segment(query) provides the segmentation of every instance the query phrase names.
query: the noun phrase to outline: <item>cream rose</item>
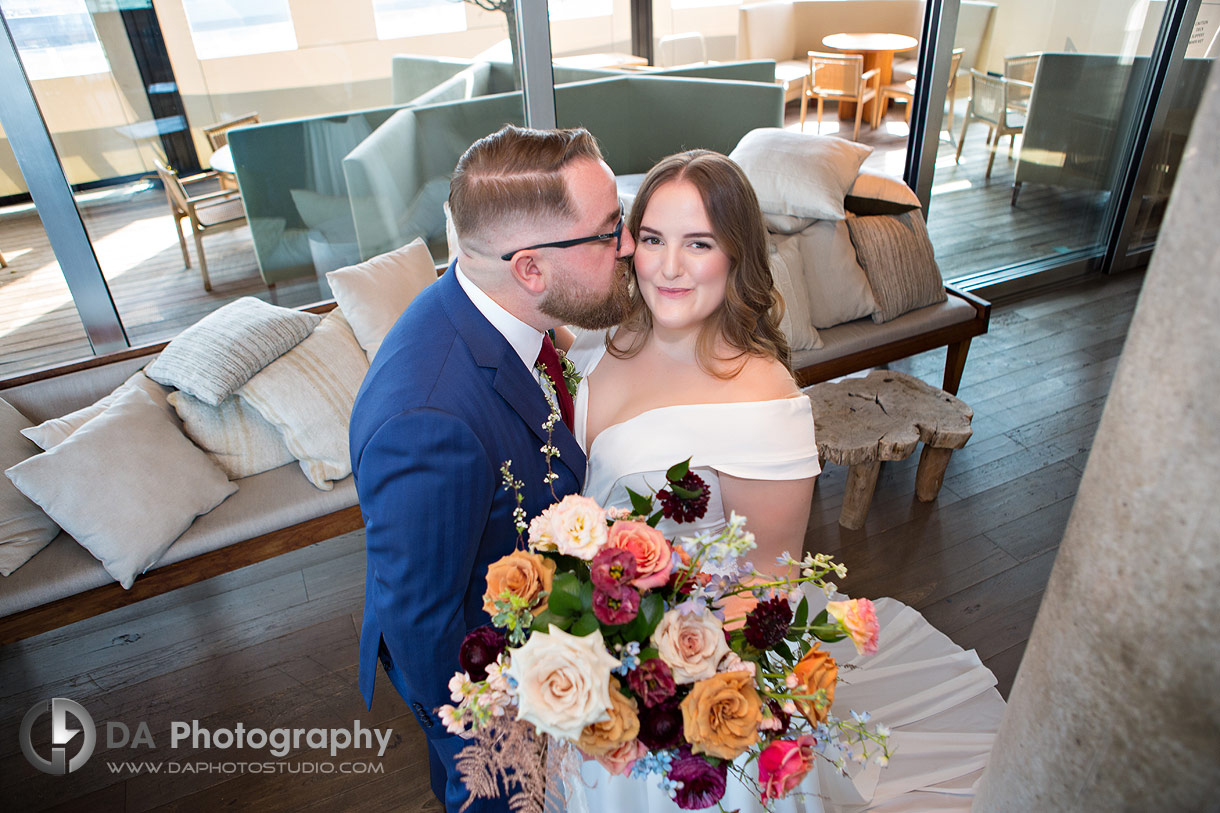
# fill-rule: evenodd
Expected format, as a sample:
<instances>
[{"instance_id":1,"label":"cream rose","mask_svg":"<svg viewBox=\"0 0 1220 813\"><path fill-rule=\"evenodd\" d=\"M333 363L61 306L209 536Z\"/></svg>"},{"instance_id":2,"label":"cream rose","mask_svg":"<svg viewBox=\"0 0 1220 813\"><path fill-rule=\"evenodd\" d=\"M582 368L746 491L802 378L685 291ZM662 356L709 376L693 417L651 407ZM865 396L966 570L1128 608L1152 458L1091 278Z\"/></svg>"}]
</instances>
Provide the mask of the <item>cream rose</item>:
<instances>
[{"instance_id":1,"label":"cream rose","mask_svg":"<svg viewBox=\"0 0 1220 813\"><path fill-rule=\"evenodd\" d=\"M631 553L636 561L638 576L632 581L633 585L642 590L652 589L662 586L668 581L672 564L672 548L662 533L644 522L619 520L610 527L608 536L607 547L623 549Z\"/></svg>"},{"instance_id":2,"label":"cream rose","mask_svg":"<svg viewBox=\"0 0 1220 813\"><path fill-rule=\"evenodd\" d=\"M533 723L538 731L572 741L577 740L587 725L609 719L611 670L620 663L607 652L600 630L583 637L574 636L550 624L548 633L534 632L522 647L508 650L512 663L506 671L517 682L518 718Z\"/></svg>"},{"instance_id":3,"label":"cream rose","mask_svg":"<svg viewBox=\"0 0 1220 813\"><path fill-rule=\"evenodd\" d=\"M707 608L698 613L684 613L676 608L665 613L651 637L651 644L658 649L660 658L670 666L675 683L680 685L705 679L715 674L717 665L729 650L721 623Z\"/></svg>"},{"instance_id":4,"label":"cream rose","mask_svg":"<svg viewBox=\"0 0 1220 813\"><path fill-rule=\"evenodd\" d=\"M589 560L606 545L608 535L605 512L599 504L591 498L573 494L566 496L559 502L549 507L532 521L530 527L530 546L536 550L557 550L563 554Z\"/></svg>"}]
</instances>

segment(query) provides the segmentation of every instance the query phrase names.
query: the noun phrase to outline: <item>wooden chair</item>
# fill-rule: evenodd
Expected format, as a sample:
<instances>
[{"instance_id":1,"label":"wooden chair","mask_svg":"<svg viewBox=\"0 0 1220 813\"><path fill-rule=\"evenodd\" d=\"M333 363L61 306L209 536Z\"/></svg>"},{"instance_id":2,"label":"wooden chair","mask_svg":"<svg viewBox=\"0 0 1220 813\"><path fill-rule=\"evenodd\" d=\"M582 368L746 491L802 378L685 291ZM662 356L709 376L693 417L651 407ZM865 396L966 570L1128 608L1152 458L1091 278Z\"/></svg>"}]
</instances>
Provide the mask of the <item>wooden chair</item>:
<instances>
[{"instance_id":1,"label":"wooden chair","mask_svg":"<svg viewBox=\"0 0 1220 813\"><path fill-rule=\"evenodd\" d=\"M250 113L236 118L223 121L203 128L204 133L213 152L227 144L227 131L253 124L260 123L259 113ZM220 177L221 188L234 190L238 188L235 178L222 173Z\"/></svg>"},{"instance_id":2,"label":"wooden chair","mask_svg":"<svg viewBox=\"0 0 1220 813\"><path fill-rule=\"evenodd\" d=\"M880 102L876 105L873 126L874 130L879 127L890 99L906 102L905 120L909 125L913 98L915 80L913 78L904 82L885 85L880 90ZM954 111L957 75L965 48L956 48L952 51L948 87L946 95L948 110L945 127L949 132L951 141L954 122Z\"/></svg>"},{"instance_id":3,"label":"wooden chair","mask_svg":"<svg viewBox=\"0 0 1220 813\"><path fill-rule=\"evenodd\" d=\"M1009 155L1011 159L1015 135L1023 132L1025 119L1024 115L1014 111L1009 102L1012 88L1032 89L1029 83L982 73L971 69L971 96L961 134L957 146L955 161L959 163L967 128L974 121L980 121L988 125L988 143L990 154L985 177L990 177L999 140L1006 135L1010 136Z\"/></svg>"},{"instance_id":4,"label":"wooden chair","mask_svg":"<svg viewBox=\"0 0 1220 813\"><path fill-rule=\"evenodd\" d=\"M180 246L186 267L190 268L190 259L182 227L183 219L189 220L199 260L201 274L205 291L211 291L211 286L201 238L208 233L230 230L246 224L247 219L239 192L224 189L191 197L187 189L188 185L211 179L219 179L220 172L206 172L180 179L175 171L157 159L156 169L165 189L179 238Z\"/></svg>"},{"instance_id":5,"label":"wooden chair","mask_svg":"<svg viewBox=\"0 0 1220 813\"><path fill-rule=\"evenodd\" d=\"M1011 109L1023 115L1028 115L1030 97L1041 55L1039 52L1022 55L1004 57L1004 74L1005 78L1019 81L1028 85L1016 85L1010 88L1008 102Z\"/></svg>"},{"instance_id":6,"label":"wooden chair","mask_svg":"<svg viewBox=\"0 0 1220 813\"><path fill-rule=\"evenodd\" d=\"M803 132L806 117L808 100L812 97L817 99L817 121L820 129L824 99L832 99L840 103L851 102L856 104L856 112L853 139L857 141L864 105L877 97L881 73L876 69L863 72L863 56L858 54L849 55L831 54L808 51L809 73L804 79L801 103L800 125ZM871 119L870 126L875 126Z\"/></svg>"}]
</instances>

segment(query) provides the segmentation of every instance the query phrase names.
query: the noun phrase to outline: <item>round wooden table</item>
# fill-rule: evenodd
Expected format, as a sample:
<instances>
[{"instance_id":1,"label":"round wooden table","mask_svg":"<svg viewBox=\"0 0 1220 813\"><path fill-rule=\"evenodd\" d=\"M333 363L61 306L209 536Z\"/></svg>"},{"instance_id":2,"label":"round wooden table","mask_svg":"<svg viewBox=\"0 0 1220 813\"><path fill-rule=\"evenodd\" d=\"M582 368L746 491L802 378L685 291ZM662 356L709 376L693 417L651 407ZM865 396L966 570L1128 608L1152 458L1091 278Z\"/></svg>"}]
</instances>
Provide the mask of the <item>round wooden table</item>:
<instances>
[{"instance_id":1,"label":"round wooden table","mask_svg":"<svg viewBox=\"0 0 1220 813\"><path fill-rule=\"evenodd\" d=\"M828 48L847 53L861 54L864 58L864 72L877 67L880 74L880 85L884 87L892 81L892 71L894 54L899 51L905 51L918 47L918 42L915 38L901 34L883 33L837 33L823 37L822 44ZM850 102L839 102L838 107L840 119L855 118L855 104ZM867 121L873 121L874 105L880 103L880 99L874 99L866 104L863 118Z\"/></svg>"}]
</instances>

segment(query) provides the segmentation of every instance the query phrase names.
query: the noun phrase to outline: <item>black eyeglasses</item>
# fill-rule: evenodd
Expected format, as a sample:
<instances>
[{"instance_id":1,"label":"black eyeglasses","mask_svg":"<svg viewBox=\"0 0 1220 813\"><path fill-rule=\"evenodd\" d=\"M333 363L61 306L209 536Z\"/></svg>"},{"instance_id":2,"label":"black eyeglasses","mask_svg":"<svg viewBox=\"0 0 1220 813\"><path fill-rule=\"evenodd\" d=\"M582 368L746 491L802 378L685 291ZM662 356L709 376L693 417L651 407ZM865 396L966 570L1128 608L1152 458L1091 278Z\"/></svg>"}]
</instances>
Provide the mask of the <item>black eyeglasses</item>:
<instances>
[{"instance_id":1,"label":"black eyeglasses","mask_svg":"<svg viewBox=\"0 0 1220 813\"><path fill-rule=\"evenodd\" d=\"M502 261L510 261L514 255L523 251L547 248L567 248L588 243L608 240L612 238L616 239L616 253L621 247L621 238L624 225L624 209L620 201L620 215L616 227L612 232L584 237L538 244L515 250L501 255Z\"/></svg>"}]
</instances>

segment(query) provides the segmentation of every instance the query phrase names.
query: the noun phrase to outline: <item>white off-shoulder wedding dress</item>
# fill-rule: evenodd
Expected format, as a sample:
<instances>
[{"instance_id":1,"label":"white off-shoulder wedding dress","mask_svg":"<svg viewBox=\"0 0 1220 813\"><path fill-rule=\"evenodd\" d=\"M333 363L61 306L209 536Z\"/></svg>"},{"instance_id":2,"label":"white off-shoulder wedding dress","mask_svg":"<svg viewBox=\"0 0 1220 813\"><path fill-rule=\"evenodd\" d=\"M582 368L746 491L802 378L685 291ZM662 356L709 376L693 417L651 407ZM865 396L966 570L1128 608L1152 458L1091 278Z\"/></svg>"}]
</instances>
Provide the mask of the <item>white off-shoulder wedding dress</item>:
<instances>
[{"instance_id":1,"label":"white off-shoulder wedding dress","mask_svg":"<svg viewBox=\"0 0 1220 813\"><path fill-rule=\"evenodd\" d=\"M878 655L860 657L848 640L826 647L841 666L833 713L845 717L851 709L871 712L873 722L890 726L892 759L888 767L851 765L844 777L822 758L796 791L770 807L775 811L922 811L969 810L974 785L983 769L1004 707L993 676L973 651L965 651L929 624L917 611L891 598L874 599L881 627ZM664 487L664 471L690 456L692 468L709 484L709 504L706 516L694 524L671 525L666 519L659 528L670 537L723 527L726 520L720 497L718 472L746 478L783 480L809 477L819 472L812 414L805 396L771 401L673 406L650 410L600 432L591 447L585 441L590 387L580 387L575 404L575 435L588 457L585 493L606 507L630 507L626 488L645 494ZM652 777L640 781L609 775L597 762L586 762L569 808L604 813L678 810ZM586 377L605 354L603 333L581 333L567 356ZM757 796L730 773L723 809L763 811ZM811 609L819 611L826 600L820 591L810 589Z\"/></svg>"}]
</instances>

